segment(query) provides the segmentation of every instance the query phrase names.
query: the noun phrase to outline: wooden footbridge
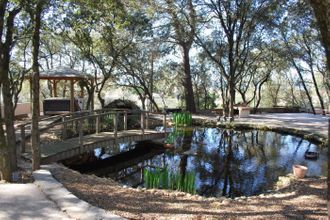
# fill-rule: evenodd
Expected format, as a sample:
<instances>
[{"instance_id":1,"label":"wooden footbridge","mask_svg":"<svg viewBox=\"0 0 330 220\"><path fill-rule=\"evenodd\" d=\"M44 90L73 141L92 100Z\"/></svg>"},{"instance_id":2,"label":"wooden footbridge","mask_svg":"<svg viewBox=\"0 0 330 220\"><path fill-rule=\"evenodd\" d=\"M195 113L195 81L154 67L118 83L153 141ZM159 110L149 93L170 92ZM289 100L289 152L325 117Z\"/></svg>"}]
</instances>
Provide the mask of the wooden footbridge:
<instances>
[{"instance_id":1,"label":"wooden footbridge","mask_svg":"<svg viewBox=\"0 0 330 220\"><path fill-rule=\"evenodd\" d=\"M55 122L47 124L40 128L40 139L41 163L44 164L58 161L82 154L101 147L112 147L117 144L138 141L158 139L164 138L166 133L166 114L159 114L143 111L133 111L115 110L100 110L88 112L84 112L59 116L52 118ZM27 136L29 129L29 124L21 124L19 136L21 152L28 157L31 153L26 146L28 142ZM149 129L149 125L152 124L153 120L161 121L164 128L160 131Z\"/></svg>"}]
</instances>

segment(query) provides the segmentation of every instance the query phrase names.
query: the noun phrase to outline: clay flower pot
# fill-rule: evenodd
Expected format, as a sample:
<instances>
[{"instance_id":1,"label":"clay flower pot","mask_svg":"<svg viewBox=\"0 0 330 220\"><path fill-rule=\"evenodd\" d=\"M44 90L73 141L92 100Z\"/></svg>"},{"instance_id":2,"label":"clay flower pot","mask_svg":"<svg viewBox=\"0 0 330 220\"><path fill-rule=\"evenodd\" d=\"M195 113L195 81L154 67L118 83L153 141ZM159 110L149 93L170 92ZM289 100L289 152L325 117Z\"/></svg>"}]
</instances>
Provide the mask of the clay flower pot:
<instances>
[{"instance_id":1,"label":"clay flower pot","mask_svg":"<svg viewBox=\"0 0 330 220\"><path fill-rule=\"evenodd\" d=\"M169 149L174 148L174 145L169 143L164 143L164 147Z\"/></svg>"},{"instance_id":2,"label":"clay flower pot","mask_svg":"<svg viewBox=\"0 0 330 220\"><path fill-rule=\"evenodd\" d=\"M298 165L293 165L293 173L295 177L300 179L305 177L305 175L308 169L306 166Z\"/></svg>"}]
</instances>

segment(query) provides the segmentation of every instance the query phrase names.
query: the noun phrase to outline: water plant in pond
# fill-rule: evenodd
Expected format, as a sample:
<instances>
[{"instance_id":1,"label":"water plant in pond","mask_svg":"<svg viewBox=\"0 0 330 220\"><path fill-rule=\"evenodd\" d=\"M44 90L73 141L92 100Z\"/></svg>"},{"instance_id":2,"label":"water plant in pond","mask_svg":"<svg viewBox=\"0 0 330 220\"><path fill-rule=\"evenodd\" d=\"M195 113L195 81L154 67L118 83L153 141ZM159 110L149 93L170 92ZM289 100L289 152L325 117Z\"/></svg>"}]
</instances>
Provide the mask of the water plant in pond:
<instances>
[{"instance_id":1,"label":"water plant in pond","mask_svg":"<svg viewBox=\"0 0 330 220\"><path fill-rule=\"evenodd\" d=\"M169 133L164 142L166 143L164 144L175 144L176 141L180 138L187 137L191 137L192 135L193 130L188 128L178 127L177 127L170 133Z\"/></svg>"},{"instance_id":2,"label":"water plant in pond","mask_svg":"<svg viewBox=\"0 0 330 220\"><path fill-rule=\"evenodd\" d=\"M165 142L167 144L174 144L176 138L177 138L174 132L172 132L166 137Z\"/></svg>"},{"instance_id":3,"label":"water plant in pond","mask_svg":"<svg viewBox=\"0 0 330 220\"><path fill-rule=\"evenodd\" d=\"M144 181L145 187L149 189L153 188L160 189L169 189L176 190L193 194L196 194L195 183L195 173L193 172L188 172L183 175L179 173L174 173L170 172L166 167L164 169L156 168L153 170L148 169L144 169Z\"/></svg>"},{"instance_id":4,"label":"water plant in pond","mask_svg":"<svg viewBox=\"0 0 330 220\"><path fill-rule=\"evenodd\" d=\"M176 127L183 127L192 126L192 114L188 112L179 112L177 113L173 113L173 120L175 124Z\"/></svg>"}]
</instances>

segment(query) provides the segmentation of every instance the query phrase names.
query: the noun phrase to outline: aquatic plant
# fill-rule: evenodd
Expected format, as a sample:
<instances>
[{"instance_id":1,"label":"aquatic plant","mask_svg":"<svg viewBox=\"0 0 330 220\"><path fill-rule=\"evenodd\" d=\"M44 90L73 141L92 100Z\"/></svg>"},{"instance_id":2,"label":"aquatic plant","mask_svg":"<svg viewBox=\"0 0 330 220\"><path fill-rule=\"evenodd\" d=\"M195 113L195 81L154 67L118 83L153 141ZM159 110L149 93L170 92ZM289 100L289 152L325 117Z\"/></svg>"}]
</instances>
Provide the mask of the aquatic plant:
<instances>
[{"instance_id":1,"label":"aquatic plant","mask_svg":"<svg viewBox=\"0 0 330 220\"><path fill-rule=\"evenodd\" d=\"M191 137L193 133L193 131L192 127L175 127L172 132L168 134L164 142L165 144L169 144L178 146L179 142L180 144L180 139L184 138L185 137Z\"/></svg>"},{"instance_id":2,"label":"aquatic plant","mask_svg":"<svg viewBox=\"0 0 330 220\"><path fill-rule=\"evenodd\" d=\"M188 172L184 175L183 175L179 173L173 173L168 170L166 166L164 169L156 168L153 170L148 169L144 169L144 183L146 188L169 189L176 190L193 194L196 194L195 183L195 173L193 172Z\"/></svg>"},{"instance_id":3,"label":"aquatic plant","mask_svg":"<svg viewBox=\"0 0 330 220\"><path fill-rule=\"evenodd\" d=\"M176 113L173 113L173 120L176 127L183 127L192 126L192 114L188 112L180 112Z\"/></svg>"},{"instance_id":4,"label":"aquatic plant","mask_svg":"<svg viewBox=\"0 0 330 220\"><path fill-rule=\"evenodd\" d=\"M165 142L165 143L170 144L174 144L175 141L177 137L175 133L176 132L172 132L166 137Z\"/></svg>"}]
</instances>

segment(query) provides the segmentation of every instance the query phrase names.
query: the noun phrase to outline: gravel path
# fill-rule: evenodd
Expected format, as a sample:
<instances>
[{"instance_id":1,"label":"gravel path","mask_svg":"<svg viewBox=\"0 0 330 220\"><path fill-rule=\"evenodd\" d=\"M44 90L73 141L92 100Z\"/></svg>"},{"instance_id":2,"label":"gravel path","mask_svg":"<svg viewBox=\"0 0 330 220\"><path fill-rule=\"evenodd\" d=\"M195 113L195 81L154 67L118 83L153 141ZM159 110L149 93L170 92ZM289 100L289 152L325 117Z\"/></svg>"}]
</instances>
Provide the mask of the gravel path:
<instances>
[{"instance_id":1,"label":"gravel path","mask_svg":"<svg viewBox=\"0 0 330 220\"><path fill-rule=\"evenodd\" d=\"M124 187L109 179L100 178L93 175L84 175L61 166L57 166L51 170L52 174L70 191L78 197L94 205L110 211L113 213L129 219L224 219L267 219L271 218L276 219L327 219L327 186L325 177L317 179L313 178L298 180L288 177L284 178L285 181L275 193L250 197L241 197L234 200L225 198L205 198L198 196L194 196L180 192L164 190L154 190L136 189Z\"/></svg>"}]
</instances>

